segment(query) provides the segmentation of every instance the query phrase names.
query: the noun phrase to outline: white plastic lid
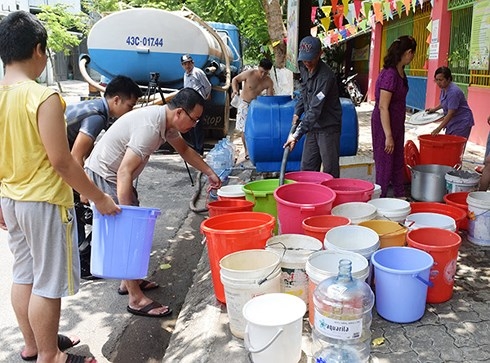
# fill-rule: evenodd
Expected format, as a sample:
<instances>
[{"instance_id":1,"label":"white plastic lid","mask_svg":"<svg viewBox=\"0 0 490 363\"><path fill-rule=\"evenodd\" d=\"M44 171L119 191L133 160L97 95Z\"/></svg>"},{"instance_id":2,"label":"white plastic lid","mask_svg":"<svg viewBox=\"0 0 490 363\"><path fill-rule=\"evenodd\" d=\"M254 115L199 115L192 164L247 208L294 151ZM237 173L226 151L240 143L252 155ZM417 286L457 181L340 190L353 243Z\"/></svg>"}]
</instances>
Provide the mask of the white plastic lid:
<instances>
[{"instance_id":1,"label":"white plastic lid","mask_svg":"<svg viewBox=\"0 0 490 363\"><path fill-rule=\"evenodd\" d=\"M236 184L238 185L231 185L223 186L217 191L217 195L223 197L244 197L245 193L242 189L242 185Z\"/></svg>"}]
</instances>

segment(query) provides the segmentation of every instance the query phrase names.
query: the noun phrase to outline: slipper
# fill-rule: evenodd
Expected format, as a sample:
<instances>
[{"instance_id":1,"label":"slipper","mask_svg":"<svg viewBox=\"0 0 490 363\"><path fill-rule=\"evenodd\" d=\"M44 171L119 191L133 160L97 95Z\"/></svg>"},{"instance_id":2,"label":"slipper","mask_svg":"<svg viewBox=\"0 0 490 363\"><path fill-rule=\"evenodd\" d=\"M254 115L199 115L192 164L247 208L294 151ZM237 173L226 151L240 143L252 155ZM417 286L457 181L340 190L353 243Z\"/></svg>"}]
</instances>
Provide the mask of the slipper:
<instances>
[{"instance_id":1,"label":"slipper","mask_svg":"<svg viewBox=\"0 0 490 363\"><path fill-rule=\"evenodd\" d=\"M143 316L148 317L164 317L169 315L173 312L172 311L168 306L167 309L164 313L158 314L149 314L149 310L150 311L156 308L163 307L165 306L160 303L155 301L152 301L152 302L140 309L135 309L131 308L128 304L127 309L127 311L135 315Z\"/></svg>"},{"instance_id":2,"label":"slipper","mask_svg":"<svg viewBox=\"0 0 490 363\"><path fill-rule=\"evenodd\" d=\"M155 289L159 287L159 286L160 285L155 282L150 281L146 280L142 280L139 285L142 291L146 291ZM128 291L127 290L123 290L120 288L119 287L117 291L119 295L128 295Z\"/></svg>"},{"instance_id":3,"label":"slipper","mask_svg":"<svg viewBox=\"0 0 490 363\"><path fill-rule=\"evenodd\" d=\"M73 340L71 339L67 336L60 334L58 334L57 338L57 342L58 348L62 351L64 351L75 346L80 343L80 339ZM20 355L21 359L25 361L33 361L37 360L37 355L29 356L23 356L21 351Z\"/></svg>"},{"instance_id":4,"label":"slipper","mask_svg":"<svg viewBox=\"0 0 490 363\"><path fill-rule=\"evenodd\" d=\"M90 357L88 357L77 355L72 354L68 354L65 362L68 363L85 363L85 360ZM92 357L90 361L90 363L97 363L97 361L96 359Z\"/></svg>"}]
</instances>

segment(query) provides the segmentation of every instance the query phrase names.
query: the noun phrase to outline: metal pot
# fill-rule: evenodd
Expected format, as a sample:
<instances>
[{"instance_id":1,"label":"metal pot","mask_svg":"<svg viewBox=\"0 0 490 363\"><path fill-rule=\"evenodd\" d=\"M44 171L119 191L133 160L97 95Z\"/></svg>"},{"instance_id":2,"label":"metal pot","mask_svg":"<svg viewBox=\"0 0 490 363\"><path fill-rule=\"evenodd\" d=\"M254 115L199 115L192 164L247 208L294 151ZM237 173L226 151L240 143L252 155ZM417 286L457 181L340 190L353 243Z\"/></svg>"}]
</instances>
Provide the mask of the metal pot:
<instances>
[{"instance_id":1,"label":"metal pot","mask_svg":"<svg viewBox=\"0 0 490 363\"><path fill-rule=\"evenodd\" d=\"M434 202L443 202L443 198L446 193L446 183L445 176L447 172L457 170L454 168L449 166L433 164L423 164L411 167L407 165L411 171L411 194L412 198L419 201Z\"/></svg>"}]
</instances>

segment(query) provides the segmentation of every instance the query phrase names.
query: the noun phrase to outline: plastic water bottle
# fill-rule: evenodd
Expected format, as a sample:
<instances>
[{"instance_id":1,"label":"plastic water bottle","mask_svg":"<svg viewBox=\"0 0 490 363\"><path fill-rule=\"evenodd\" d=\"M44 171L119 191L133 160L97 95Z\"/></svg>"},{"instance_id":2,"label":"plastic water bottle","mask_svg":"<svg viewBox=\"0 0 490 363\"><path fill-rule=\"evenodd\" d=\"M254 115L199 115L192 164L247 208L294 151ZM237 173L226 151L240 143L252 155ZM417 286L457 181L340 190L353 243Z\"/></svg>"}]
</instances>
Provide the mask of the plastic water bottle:
<instances>
[{"instance_id":1,"label":"plastic water bottle","mask_svg":"<svg viewBox=\"0 0 490 363\"><path fill-rule=\"evenodd\" d=\"M347 363L368 362L370 353L371 335L372 308L374 304L374 295L368 284L361 280L353 279L351 274L352 264L350 260L342 259L339 263L339 271L338 276L329 278L321 282L315 290L313 295L314 309L314 324L312 336L313 363Z\"/></svg>"}]
</instances>

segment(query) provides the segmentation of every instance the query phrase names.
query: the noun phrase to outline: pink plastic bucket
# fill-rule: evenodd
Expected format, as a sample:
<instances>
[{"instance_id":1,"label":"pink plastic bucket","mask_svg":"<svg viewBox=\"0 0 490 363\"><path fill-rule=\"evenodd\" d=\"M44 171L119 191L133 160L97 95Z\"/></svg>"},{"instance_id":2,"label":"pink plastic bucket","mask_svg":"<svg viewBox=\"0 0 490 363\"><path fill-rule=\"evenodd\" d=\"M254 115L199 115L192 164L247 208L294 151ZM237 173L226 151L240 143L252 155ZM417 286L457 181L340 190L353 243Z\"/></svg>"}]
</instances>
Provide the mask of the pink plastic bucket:
<instances>
[{"instance_id":1,"label":"pink plastic bucket","mask_svg":"<svg viewBox=\"0 0 490 363\"><path fill-rule=\"evenodd\" d=\"M299 183L287 184L278 187L274 192L274 196L277 206L279 230L279 234L294 233L299 234L303 234L302 221L310 216L330 214L335 196L335 192L326 186L312 183L298 182Z\"/></svg>"},{"instance_id":2,"label":"pink plastic bucket","mask_svg":"<svg viewBox=\"0 0 490 363\"><path fill-rule=\"evenodd\" d=\"M333 179L333 176L327 173L314 171L297 171L293 172L289 172L285 174L285 179L293 180L297 182L302 182L315 183L320 184L321 182Z\"/></svg>"},{"instance_id":3,"label":"pink plastic bucket","mask_svg":"<svg viewBox=\"0 0 490 363\"><path fill-rule=\"evenodd\" d=\"M370 182L358 179L344 178L338 178L322 182L321 184L330 188L336 192L336 198L333 204L333 206L348 202L366 202L370 200L374 192L374 184Z\"/></svg>"}]
</instances>

